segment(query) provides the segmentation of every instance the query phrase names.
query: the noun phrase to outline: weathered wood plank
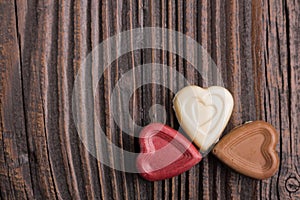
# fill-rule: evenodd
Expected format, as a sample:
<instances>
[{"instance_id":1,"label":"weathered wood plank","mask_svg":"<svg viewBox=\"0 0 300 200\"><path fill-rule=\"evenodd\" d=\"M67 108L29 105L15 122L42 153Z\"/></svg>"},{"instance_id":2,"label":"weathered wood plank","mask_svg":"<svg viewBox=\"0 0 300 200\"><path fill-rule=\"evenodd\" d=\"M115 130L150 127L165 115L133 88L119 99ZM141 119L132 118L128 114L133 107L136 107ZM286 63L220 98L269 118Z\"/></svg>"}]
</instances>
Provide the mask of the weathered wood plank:
<instances>
[{"instance_id":1,"label":"weathered wood plank","mask_svg":"<svg viewBox=\"0 0 300 200\"><path fill-rule=\"evenodd\" d=\"M14 198L23 199L33 197L31 173L30 167L28 143L26 133L26 120L25 120L22 84L21 57L18 24L16 12L16 6L14 2L5 2L1 2L0 11L1 30L0 39L1 43L0 44L0 199L10 199Z\"/></svg>"},{"instance_id":2,"label":"weathered wood plank","mask_svg":"<svg viewBox=\"0 0 300 200\"><path fill-rule=\"evenodd\" d=\"M297 121L299 113L299 106L295 105L299 103L299 97L295 89L300 87L295 78L299 76L296 71L299 70L299 58L296 56L291 57L291 54L295 55L295 48L299 43L299 33L299 7L299 2L296 1L287 3L286 1L273 3L266 1L263 8L263 29L264 39L263 43L264 57L264 64L262 67L263 74L259 77L263 81L264 87L262 91L264 98L262 110L266 110L263 114L263 118L271 122L280 132L280 143L278 146L281 161L279 171L273 178L262 182L262 196L267 196L272 199L277 197L287 199L295 199L299 198L299 171L296 169L299 168L299 156L293 152L299 151L300 147L298 143L299 137L297 127L294 123Z\"/></svg>"},{"instance_id":3,"label":"weathered wood plank","mask_svg":"<svg viewBox=\"0 0 300 200\"><path fill-rule=\"evenodd\" d=\"M13 1L0 1L0 135L0 199L200 199L300 199L300 143L299 130L300 108L300 71L299 52L300 46L299 1L240 0L164 1L144 0L116 1L76 0L36 1L17 0ZM189 171L171 179L153 183L143 180L136 174L114 170L101 163L87 151L77 133L72 114L72 94L75 77L80 68L84 58L104 40L117 33L135 28L155 26L168 28L182 32L200 43L208 52L216 63L222 75L224 86L232 92L235 102L233 114L224 134L234 127L250 120L263 119L274 125L280 134L280 142L277 147L280 154L280 169L274 177L263 181L257 181L239 174L226 167L213 156L209 155ZM113 106L110 102L110 97L117 82L128 71L142 64L157 63L168 65L182 74L192 83L207 87L210 83L194 70L192 65L182 58L169 52L158 50L144 49L131 52L121 57L110 66L98 83L94 104L95 111L91 125L99 123L110 140L119 147L132 152L139 152L138 139L126 134L126 129L133 133L138 133L130 122L121 115L116 116L124 123L117 125L112 116ZM145 77L150 77L168 85L169 89L151 84L138 88L131 98L129 109L133 119L139 125L144 126L153 121L162 121L166 118L166 124L178 128L178 123L172 109L173 92L183 87L185 83L177 81L167 70L168 78L157 72L147 73L133 70L132 80L128 80L128 84L117 89L118 98L116 107L119 113L124 112L122 89L133 87ZM181 49L192 58L197 53L174 38L159 41L162 45L166 44ZM84 120L88 119L85 112L89 108L83 106L78 117ZM114 166L115 152L107 147L110 161ZM159 104L166 108L166 116L161 112L160 107L151 107L155 104ZM104 148L99 138L95 137L96 148ZM81 102L91 103L83 90ZM208 60L202 59L203 68L209 70ZM93 57L93 65L99 65L99 58ZM92 75L88 72L85 77L94 82ZM149 116L149 109L160 112ZM131 46L137 38L130 38ZM160 38L151 37L153 43ZM122 153L118 159L125 159ZM86 128L80 125L80 129Z\"/></svg>"}]
</instances>

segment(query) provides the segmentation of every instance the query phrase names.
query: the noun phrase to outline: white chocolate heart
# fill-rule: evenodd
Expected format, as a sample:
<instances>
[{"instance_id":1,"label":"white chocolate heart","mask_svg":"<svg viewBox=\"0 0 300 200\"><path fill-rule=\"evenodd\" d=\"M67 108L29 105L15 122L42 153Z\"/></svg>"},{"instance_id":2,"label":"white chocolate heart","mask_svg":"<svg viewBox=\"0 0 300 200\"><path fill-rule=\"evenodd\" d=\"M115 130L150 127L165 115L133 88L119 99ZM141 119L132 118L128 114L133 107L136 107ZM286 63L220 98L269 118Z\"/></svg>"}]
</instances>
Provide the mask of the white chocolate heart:
<instances>
[{"instance_id":1,"label":"white chocolate heart","mask_svg":"<svg viewBox=\"0 0 300 200\"><path fill-rule=\"evenodd\" d=\"M199 147L201 152L205 152L209 150L211 146L217 142L220 136L227 124L232 112L233 106L233 100L232 96L229 91L222 87L214 86L204 89L198 86L187 86L179 91L175 96L173 100L173 106L178 120L180 124L184 131L188 134L195 144Z\"/></svg>"}]
</instances>

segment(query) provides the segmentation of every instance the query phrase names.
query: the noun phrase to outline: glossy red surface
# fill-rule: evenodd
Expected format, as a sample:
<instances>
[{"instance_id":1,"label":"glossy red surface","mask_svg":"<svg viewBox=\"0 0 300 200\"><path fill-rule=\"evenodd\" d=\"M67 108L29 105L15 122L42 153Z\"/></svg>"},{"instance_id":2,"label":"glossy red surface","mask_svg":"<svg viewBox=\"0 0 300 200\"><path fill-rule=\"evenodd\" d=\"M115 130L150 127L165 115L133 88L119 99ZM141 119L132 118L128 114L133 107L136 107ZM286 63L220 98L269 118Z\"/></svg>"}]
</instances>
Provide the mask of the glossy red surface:
<instances>
[{"instance_id":1,"label":"glossy red surface","mask_svg":"<svg viewBox=\"0 0 300 200\"><path fill-rule=\"evenodd\" d=\"M178 175L188 170L201 161L202 157L198 150L194 147L192 143L181 134L177 131L168 126L158 123L154 123L147 126L141 131L140 136L139 143L140 141L141 152L137 158L136 164L141 176L146 179L152 181L161 180L173 177Z\"/></svg>"}]
</instances>

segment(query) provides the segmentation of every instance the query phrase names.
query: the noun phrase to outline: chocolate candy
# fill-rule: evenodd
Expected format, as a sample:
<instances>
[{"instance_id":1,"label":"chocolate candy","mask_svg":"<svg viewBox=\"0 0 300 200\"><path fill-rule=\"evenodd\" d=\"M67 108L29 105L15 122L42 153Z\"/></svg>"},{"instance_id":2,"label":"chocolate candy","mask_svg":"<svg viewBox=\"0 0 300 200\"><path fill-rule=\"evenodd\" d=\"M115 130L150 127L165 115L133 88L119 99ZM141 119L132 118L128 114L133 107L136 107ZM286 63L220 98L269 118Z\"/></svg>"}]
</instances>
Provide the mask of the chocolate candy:
<instances>
[{"instance_id":1,"label":"chocolate candy","mask_svg":"<svg viewBox=\"0 0 300 200\"><path fill-rule=\"evenodd\" d=\"M188 170L199 162L200 162L202 158L201 155L188 139L175 130L165 125L157 123L154 123L147 126L141 131L140 136L139 143L140 141L141 152L137 158L136 164L141 176L146 179L152 181L161 180L173 177L178 175Z\"/></svg>"},{"instance_id":2,"label":"chocolate candy","mask_svg":"<svg viewBox=\"0 0 300 200\"><path fill-rule=\"evenodd\" d=\"M219 142L214 148L212 152L216 156L227 165L240 173L256 179L265 179L271 177L278 169L279 165L279 161L278 156L275 150L276 145L278 141L278 135L276 131L272 125L263 121L256 121L254 122L248 123L234 129L228 134L222 138Z\"/></svg>"},{"instance_id":3,"label":"chocolate candy","mask_svg":"<svg viewBox=\"0 0 300 200\"><path fill-rule=\"evenodd\" d=\"M188 134L193 141L200 149L201 153L206 154L210 150L211 146L215 144L218 140L222 132L227 124L232 112L233 106L233 100L232 96L229 91L222 87L217 86L213 86L206 89L196 86L187 86L179 91L174 98L173 103L173 107L175 111L177 118L184 131Z\"/></svg>"}]
</instances>

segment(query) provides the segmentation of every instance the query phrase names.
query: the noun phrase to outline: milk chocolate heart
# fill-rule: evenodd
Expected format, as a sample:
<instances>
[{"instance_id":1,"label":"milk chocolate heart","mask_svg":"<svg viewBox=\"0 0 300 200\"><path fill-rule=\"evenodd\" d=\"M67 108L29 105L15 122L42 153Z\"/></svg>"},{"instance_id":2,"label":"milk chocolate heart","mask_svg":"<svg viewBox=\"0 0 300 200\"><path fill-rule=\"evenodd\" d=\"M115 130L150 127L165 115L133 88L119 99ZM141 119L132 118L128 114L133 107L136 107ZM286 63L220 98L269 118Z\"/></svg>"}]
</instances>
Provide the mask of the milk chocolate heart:
<instances>
[{"instance_id":1,"label":"milk chocolate heart","mask_svg":"<svg viewBox=\"0 0 300 200\"><path fill-rule=\"evenodd\" d=\"M222 87L217 86L213 86L206 89L196 86L187 86L179 91L175 96L173 102L175 112L178 120L183 129L190 137L193 141L200 149L201 153L207 153L212 145L216 143L224 129L227 124L232 112L233 106L233 100L232 96L229 91Z\"/></svg>"},{"instance_id":2,"label":"milk chocolate heart","mask_svg":"<svg viewBox=\"0 0 300 200\"><path fill-rule=\"evenodd\" d=\"M141 176L146 179L152 181L161 180L173 177L178 175L188 170L199 162L200 162L202 158L200 154L190 141L188 141L185 137L175 130L165 125L157 123L154 123L147 126L141 131L139 140L141 148L141 152L137 158L136 164Z\"/></svg>"},{"instance_id":3,"label":"milk chocolate heart","mask_svg":"<svg viewBox=\"0 0 300 200\"><path fill-rule=\"evenodd\" d=\"M276 131L273 126L263 121L256 121L254 122L248 123L232 130L232 131L221 139L218 144L214 147L213 152L218 158L230 167L239 172L250 177L258 179L265 179L270 177L278 170L279 162L278 156L275 150L276 145L278 141L278 136Z\"/></svg>"}]
</instances>

